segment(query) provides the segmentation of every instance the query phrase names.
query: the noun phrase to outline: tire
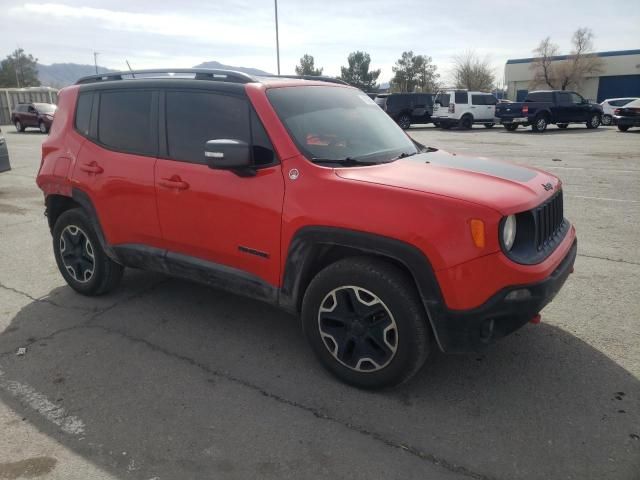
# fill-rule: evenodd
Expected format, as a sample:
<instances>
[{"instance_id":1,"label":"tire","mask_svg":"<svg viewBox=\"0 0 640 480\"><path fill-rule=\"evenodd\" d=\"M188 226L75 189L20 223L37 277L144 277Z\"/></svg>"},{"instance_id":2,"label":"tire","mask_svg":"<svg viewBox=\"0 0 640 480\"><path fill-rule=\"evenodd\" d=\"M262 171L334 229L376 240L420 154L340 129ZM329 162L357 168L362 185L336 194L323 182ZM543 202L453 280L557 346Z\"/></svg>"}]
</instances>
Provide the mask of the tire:
<instances>
[{"instance_id":1,"label":"tire","mask_svg":"<svg viewBox=\"0 0 640 480\"><path fill-rule=\"evenodd\" d=\"M496 125L493 123L485 123L484 126L485 128L489 129L494 127Z\"/></svg>"},{"instance_id":2,"label":"tire","mask_svg":"<svg viewBox=\"0 0 640 480\"><path fill-rule=\"evenodd\" d=\"M48 129L44 122L40 121L39 124L39 128L40 132L45 134L48 133L49 130Z\"/></svg>"},{"instance_id":3,"label":"tire","mask_svg":"<svg viewBox=\"0 0 640 480\"><path fill-rule=\"evenodd\" d=\"M324 367L345 383L364 389L375 389L394 386L405 382L418 372L423 365L431 349L431 331L422 303L410 277L393 265L379 259L364 257L353 257L331 264L315 276L305 294L302 307L302 322L305 335L314 352Z\"/></svg>"},{"instance_id":4,"label":"tire","mask_svg":"<svg viewBox=\"0 0 640 480\"><path fill-rule=\"evenodd\" d=\"M557 127L561 129L566 129L568 128L568 124L557 124Z\"/></svg>"},{"instance_id":5,"label":"tire","mask_svg":"<svg viewBox=\"0 0 640 480\"><path fill-rule=\"evenodd\" d=\"M101 295L109 292L117 286L122 276L124 268L109 258L103 250L89 218L83 209L75 208L62 213L57 220L53 229L53 246L56 262L61 273L68 285L79 293L89 296Z\"/></svg>"},{"instance_id":6,"label":"tire","mask_svg":"<svg viewBox=\"0 0 640 480\"><path fill-rule=\"evenodd\" d=\"M441 125L437 122L433 122L433 124L435 128L439 128L440 126Z\"/></svg>"},{"instance_id":7,"label":"tire","mask_svg":"<svg viewBox=\"0 0 640 480\"><path fill-rule=\"evenodd\" d=\"M465 129L471 129L473 125L473 119L474 118L469 115L463 115L459 122L459 127Z\"/></svg>"},{"instance_id":8,"label":"tire","mask_svg":"<svg viewBox=\"0 0 640 480\"><path fill-rule=\"evenodd\" d=\"M17 119L14 123L15 127L18 132L24 132L25 128L25 126L18 120Z\"/></svg>"},{"instance_id":9,"label":"tire","mask_svg":"<svg viewBox=\"0 0 640 480\"><path fill-rule=\"evenodd\" d=\"M586 123L586 127L589 129L596 129L600 126L601 122L601 118L599 114L595 114L591 116L591 117Z\"/></svg>"},{"instance_id":10,"label":"tire","mask_svg":"<svg viewBox=\"0 0 640 480\"><path fill-rule=\"evenodd\" d=\"M629 130L630 126L626 125L618 125L617 127L621 132L625 132Z\"/></svg>"},{"instance_id":11,"label":"tire","mask_svg":"<svg viewBox=\"0 0 640 480\"><path fill-rule=\"evenodd\" d=\"M511 132L516 131L519 125L517 124L505 124L503 125L506 130Z\"/></svg>"},{"instance_id":12,"label":"tire","mask_svg":"<svg viewBox=\"0 0 640 480\"><path fill-rule=\"evenodd\" d=\"M439 124L439 127L445 130L449 130L451 128L451 124L449 123L443 123Z\"/></svg>"},{"instance_id":13,"label":"tire","mask_svg":"<svg viewBox=\"0 0 640 480\"><path fill-rule=\"evenodd\" d=\"M400 127L404 130L406 130L410 128L411 124L411 117L407 114L401 114L398 118L397 122Z\"/></svg>"},{"instance_id":14,"label":"tire","mask_svg":"<svg viewBox=\"0 0 640 480\"><path fill-rule=\"evenodd\" d=\"M536 132L541 133L545 131L548 125L548 122L546 116L542 115L538 115L534 120L532 124L532 131Z\"/></svg>"},{"instance_id":15,"label":"tire","mask_svg":"<svg viewBox=\"0 0 640 480\"><path fill-rule=\"evenodd\" d=\"M604 126L608 126L612 125L612 123L613 119L611 115L605 114L602 118L602 125Z\"/></svg>"}]
</instances>

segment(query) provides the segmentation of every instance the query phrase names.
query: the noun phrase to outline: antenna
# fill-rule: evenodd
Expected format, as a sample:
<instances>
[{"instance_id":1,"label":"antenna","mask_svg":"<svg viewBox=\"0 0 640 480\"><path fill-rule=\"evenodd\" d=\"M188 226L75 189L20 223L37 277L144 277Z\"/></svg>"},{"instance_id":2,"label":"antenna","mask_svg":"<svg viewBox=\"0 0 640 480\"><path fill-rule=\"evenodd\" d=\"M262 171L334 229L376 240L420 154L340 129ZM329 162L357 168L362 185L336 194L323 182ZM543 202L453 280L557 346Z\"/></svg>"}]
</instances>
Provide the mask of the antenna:
<instances>
[{"instance_id":1,"label":"antenna","mask_svg":"<svg viewBox=\"0 0 640 480\"><path fill-rule=\"evenodd\" d=\"M135 72L134 74L133 70L130 65L127 59L125 61L131 73L133 78L135 78Z\"/></svg>"}]
</instances>

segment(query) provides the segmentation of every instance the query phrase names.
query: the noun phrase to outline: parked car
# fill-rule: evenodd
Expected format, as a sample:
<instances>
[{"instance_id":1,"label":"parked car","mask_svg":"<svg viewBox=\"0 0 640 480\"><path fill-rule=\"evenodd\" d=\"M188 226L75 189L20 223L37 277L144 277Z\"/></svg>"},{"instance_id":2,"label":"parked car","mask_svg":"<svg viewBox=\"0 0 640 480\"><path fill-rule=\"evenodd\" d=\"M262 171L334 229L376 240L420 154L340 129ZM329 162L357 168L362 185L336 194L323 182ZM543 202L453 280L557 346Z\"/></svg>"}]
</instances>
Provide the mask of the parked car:
<instances>
[{"instance_id":1,"label":"parked car","mask_svg":"<svg viewBox=\"0 0 640 480\"><path fill-rule=\"evenodd\" d=\"M613 123L617 126L620 131L625 132L632 127L640 127L640 99L636 99L622 107L614 109Z\"/></svg>"},{"instance_id":2,"label":"parked car","mask_svg":"<svg viewBox=\"0 0 640 480\"><path fill-rule=\"evenodd\" d=\"M433 111L433 102L434 94L430 93L393 93L389 94L378 94L374 101L403 129L408 129L411 125L416 123L421 124L431 123L431 115Z\"/></svg>"},{"instance_id":3,"label":"parked car","mask_svg":"<svg viewBox=\"0 0 640 480\"><path fill-rule=\"evenodd\" d=\"M613 115L615 109L626 105L631 102L638 99L637 97L629 97L625 98L617 98L604 100L600 104L603 109L602 124L607 126L612 124Z\"/></svg>"},{"instance_id":4,"label":"parked car","mask_svg":"<svg viewBox=\"0 0 640 480\"><path fill-rule=\"evenodd\" d=\"M498 102L495 96L489 93L468 91L466 90L446 90L438 93L435 99L435 103L433 117L433 121L436 126L446 129L456 126L466 129L472 128L473 124L482 124L487 128L492 128L495 123L495 106Z\"/></svg>"},{"instance_id":5,"label":"parked car","mask_svg":"<svg viewBox=\"0 0 640 480\"><path fill-rule=\"evenodd\" d=\"M323 365L343 381L362 388L386 387L408 380L420 369L433 347L450 352L476 352L539 317L540 310L554 298L572 270L577 250L575 229L564 216L561 180L540 170L471 156L454 155L416 144L365 93L351 87L317 81L271 79L221 70L177 70L181 77L141 78L148 71L136 72L136 80L121 80L127 73L88 77L60 91L57 118L45 143L37 183L43 191L54 254L60 273L71 287L83 295L103 295L116 287L126 266L164 272L265 301L300 317L307 340Z\"/></svg>"},{"instance_id":6,"label":"parked car","mask_svg":"<svg viewBox=\"0 0 640 480\"><path fill-rule=\"evenodd\" d=\"M11 169L9 158L8 148L4 137L0 128L0 173L7 171Z\"/></svg>"},{"instance_id":7,"label":"parked car","mask_svg":"<svg viewBox=\"0 0 640 480\"><path fill-rule=\"evenodd\" d=\"M496 108L496 116L504 127L510 131L514 131L521 125L525 127L531 125L533 132L544 132L549 124L556 124L560 128L567 128L570 123L585 123L588 129L598 128L601 122L603 111L600 105L589 102L576 92L568 91L557 91L548 90L529 92L524 102L515 102L508 104L499 104Z\"/></svg>"},{"instance_id":8,"label":"parked car","mask_svg":"<svg viewBox=\"0 0 640 480\"><path fill-rule=\"evenodd\" d=\"M18 132L22 132L28 127L37 127L43 133L48 133L50 129L57 108L55 104L43 103L23 103L17 105L11 114L11 121Z\"/></svg>"}]
</instances>

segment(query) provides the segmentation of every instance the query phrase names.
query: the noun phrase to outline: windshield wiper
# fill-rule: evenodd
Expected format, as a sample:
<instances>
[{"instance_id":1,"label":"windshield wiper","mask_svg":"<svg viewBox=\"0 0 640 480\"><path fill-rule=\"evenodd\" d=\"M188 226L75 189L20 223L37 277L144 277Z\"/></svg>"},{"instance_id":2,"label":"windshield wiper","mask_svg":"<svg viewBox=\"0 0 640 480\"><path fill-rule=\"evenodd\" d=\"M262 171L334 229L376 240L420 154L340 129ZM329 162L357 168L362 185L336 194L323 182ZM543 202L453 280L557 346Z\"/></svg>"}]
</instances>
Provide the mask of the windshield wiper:
<instances>
[{"instance_id":1,"label":"windshield wiper","mask_svg":"<svg viewBox=\"0 0 640 480\"><path fill-rule=\"evenodd\" d=\"M347 166L354 165L374 165L378 162L373 162L352 157L347 157L342 159L326 158L317 158L315 157L311 159L315 163L327 163L338 164Z\"/></svg>"},{"instance_id":2,"label":"windshield wiper","mask_svg":"<svg viewBox=\"0 0 640 480\"><path fill-rule=\"evenodd\" d=\"M403 152L401 154L391 159L390 161L394 161L400 159L406 158L417 154L418 152L409 153Z\"/></svg>"}]
</instances>

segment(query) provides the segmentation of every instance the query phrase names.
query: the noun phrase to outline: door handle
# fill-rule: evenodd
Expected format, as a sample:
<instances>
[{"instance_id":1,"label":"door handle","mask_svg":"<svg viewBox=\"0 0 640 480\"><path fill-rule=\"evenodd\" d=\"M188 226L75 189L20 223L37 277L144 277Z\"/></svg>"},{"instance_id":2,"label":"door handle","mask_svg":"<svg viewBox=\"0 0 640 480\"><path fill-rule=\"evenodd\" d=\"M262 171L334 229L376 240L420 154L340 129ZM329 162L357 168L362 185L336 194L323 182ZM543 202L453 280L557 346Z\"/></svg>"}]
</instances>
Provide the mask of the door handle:
<instances>
[{"instance_id":1,"label":"door handle","mask_svg":"<svg viewBox=\"0 0 640 480\"><path fill-rule=\"evenodd\" d=\"M88 173L99 174L103 172L103 168L98 165L97 162L94 161L90 163L81 164L79 168L83 171Z\"/></svg>"},{"instance_id":2,"label":"door handle","mask_svg":"<svg viewBox=\"0 0 640 480\"><path fill-rule=\"evenodd\" d=\"M158 181L159 185L168 188L172 189L185 190L189 188L189 184L181 179L178 175L174 175L169 178L163 178Z\"/></svg>"}]
</instances>

